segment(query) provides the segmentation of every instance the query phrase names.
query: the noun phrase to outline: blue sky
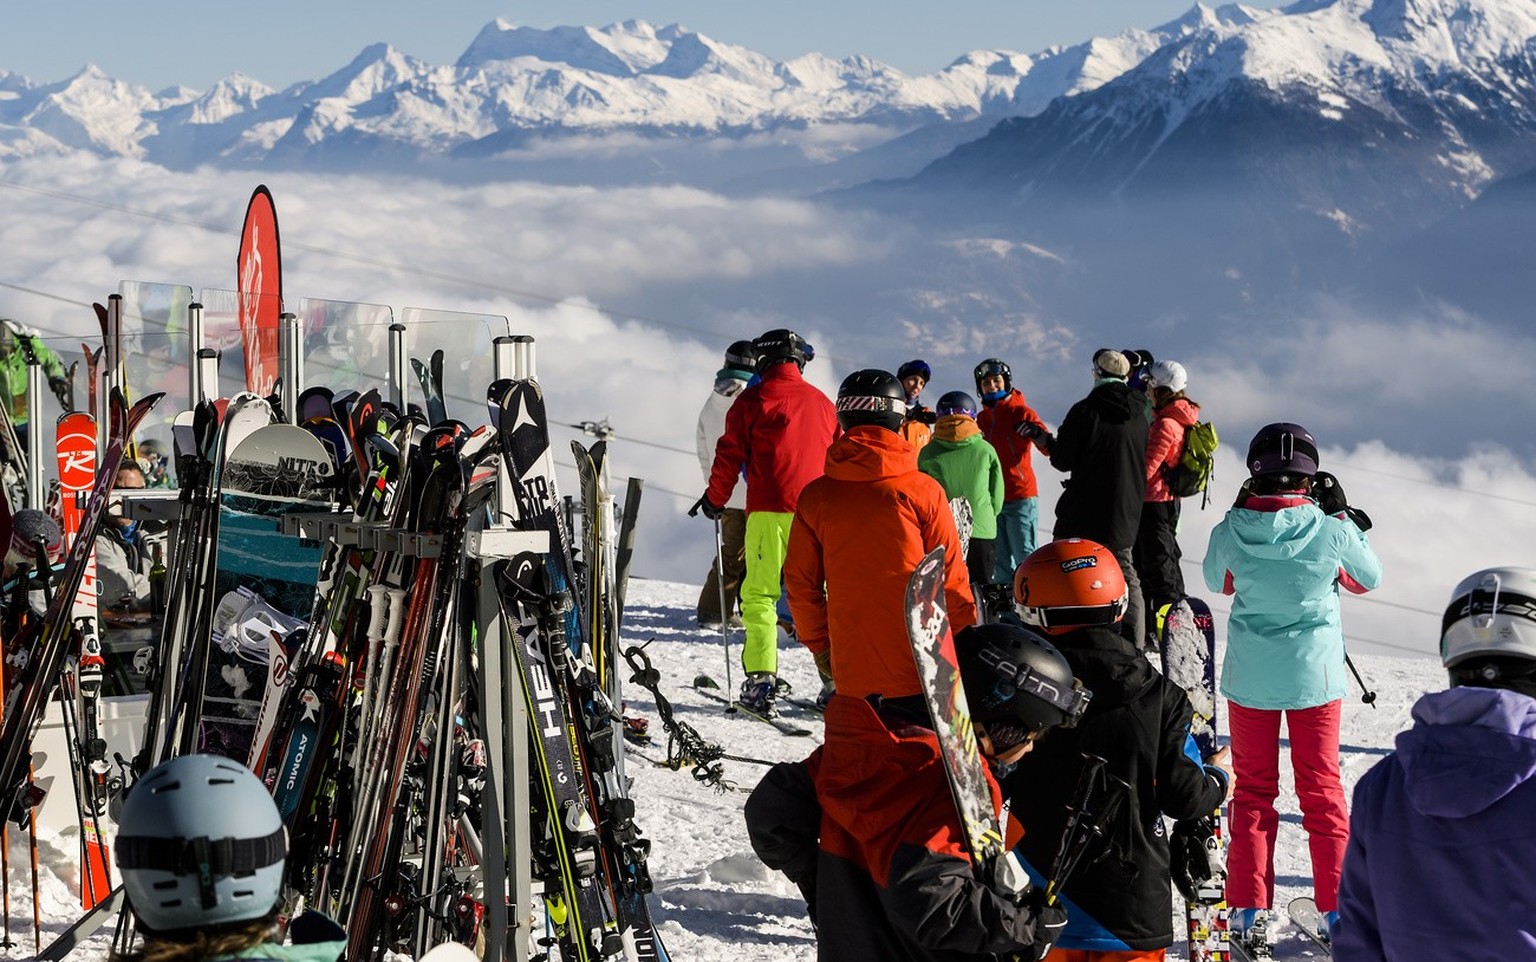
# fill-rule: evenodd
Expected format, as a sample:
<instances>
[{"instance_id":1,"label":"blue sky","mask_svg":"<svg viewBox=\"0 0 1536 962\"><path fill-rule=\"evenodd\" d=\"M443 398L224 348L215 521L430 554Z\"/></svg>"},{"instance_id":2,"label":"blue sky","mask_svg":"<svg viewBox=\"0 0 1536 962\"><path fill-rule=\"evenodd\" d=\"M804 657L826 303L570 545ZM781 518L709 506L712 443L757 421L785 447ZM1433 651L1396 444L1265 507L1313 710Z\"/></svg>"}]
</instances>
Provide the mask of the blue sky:
<instances>
[{"instance_id":1,"label":"blue sky","mask_svg":"<svg viewBox=\"0 0 1536 962\"><path fill-rule=\"evenodd\" d=\"M725 42L748 46L779 59L814 51L836 56L867 54L910 73L931 73L970 49L999 48L1027 51L1168 21L1189 9L1194 0L778 0L771 4L740 0L446 0L273 0L241 4L218 0L36 0L0 7L0 69L46 82L64 79L92 61L112 76L156 89L179 83L201 90L236 69L274 87L322 76L341 66L366 44L382 40L431 63L452 63L484 24L497 17L539 28L565 24L600 25L632 17L662 24L676 22ZM1278 7L1278 0L1250 0L1250 6Z\"/></svg>"}]
</instances>

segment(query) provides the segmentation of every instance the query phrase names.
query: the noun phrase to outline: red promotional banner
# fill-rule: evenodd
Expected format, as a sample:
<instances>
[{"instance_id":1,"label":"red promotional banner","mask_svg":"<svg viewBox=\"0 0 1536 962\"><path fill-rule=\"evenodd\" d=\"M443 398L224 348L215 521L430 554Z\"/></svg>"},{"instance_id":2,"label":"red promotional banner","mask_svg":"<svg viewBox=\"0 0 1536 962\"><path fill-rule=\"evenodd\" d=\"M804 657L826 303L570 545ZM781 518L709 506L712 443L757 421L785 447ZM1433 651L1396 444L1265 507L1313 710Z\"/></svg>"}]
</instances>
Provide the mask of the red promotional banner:
<instances>
[{"instance_id":1,"label":"red promotional banner","mask_svg":"<svg viewBox=\"0 0 1536 962\"><path fill-rule=\"evenodd\" d=\"M279 319L282 312L282 288L279 237L274 201L267 187L262 184L255 189L249 203L242 232L237 264L238 319L245 356L246 389L263 396L272 393L279 370Z\"/></svg>"}]
</instances>

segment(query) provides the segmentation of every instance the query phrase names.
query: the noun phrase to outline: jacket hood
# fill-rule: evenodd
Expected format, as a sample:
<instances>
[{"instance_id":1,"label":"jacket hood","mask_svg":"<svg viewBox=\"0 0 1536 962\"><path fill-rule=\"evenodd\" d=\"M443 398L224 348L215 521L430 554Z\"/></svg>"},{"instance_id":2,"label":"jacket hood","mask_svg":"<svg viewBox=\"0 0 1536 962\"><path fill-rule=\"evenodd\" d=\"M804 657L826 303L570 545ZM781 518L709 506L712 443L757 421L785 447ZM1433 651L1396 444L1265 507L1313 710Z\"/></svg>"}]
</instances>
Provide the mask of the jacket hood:
<instances>
[{"instance_id":1,"label":"jacket hood","mask_svg":"<svg viewBox=\"0 0 1536 962\"><path fill-rule=\"evenodd\" d=\"M1098 382L1086 399L1092 409L1107 423L1123 423L1136 418L1145 418L1146 402L1143 396L1133 390L1123 381L1116 379Z\"/></svg>"},{"instance_id":2,"label":"jacket hood","mask_svg":"<svg viewBox=\"0 0 1536 962\"><path fill-rule=\"evenodd\" d=\"M1097 626L1091 626L1062 635L1049 637L1072 665L1074 676L1093 694L1087 711L1095 714L1132 702L1155 683L1158 676L1148 661L1116 629Z\"/></svg>"},{"instance_id":3,"label":"jacket hood","mask_svg":"<svg viewBox=\"0 0 1536 962\"><path fill-rule=\"evenodd\" d=\"M961 444L974 437L981 437L981 429L974 418L964 415L956 414L940 417L934 426L933 440Z\"/></svg>"},{"instance_id":4,"label":"jacket hood","mask_svg":"<svg viewBox=\"0 0 1536 962\"><path fill-rule=\"evenodd\" d=\"M1155 416L1159 418L1167 418L1173 420L1181 426L1187 428L1198 423L1200 409L1199 405L1185 397L1179 397L1160 407L1155 409Z\"/></svg>"},{"instance_id":5,"label":"jacket hood","mask_svg":"<svg viewBox=\"0 0 1536 962\"><path fill-rule=\"evenodd\" d=\"M837 732L837 737L826 739L817 778L817 792L824 814L856 836L866 837L876 833L872 829L899 824L930 803L921 794L891 789L912 782L923 767L943 765L931 730L914 725L889 729L867 700L838 694L829 701L826 714L827 730Z\"/></svg>"},{"instance_id":6,"label":"jacket hood","mask_svg":"<svg viewBox=\"0 0 1536 962\"><path fill-rule=\"evenodd\" d=\"M1228 513L1227 522L1239 549L1250 556L1267 560L1289 560L1301 554L1313 540L1324 533L1324 514L1313 502L1306 501L1276 510L1257 510L1251 507L1235 508Z\"/></svg>"},{"instance_id":7,"label":"jacket hood","mask_svg":"<svg viewBox=\"0 0 1536 962\"><path fill-rule=\"evenodd\" d=\"M736 372L731 369L722 369L717 375L713 390L721 396L733 398L745 388L748 379L744 377L738 377Z\"/></svg>"},{"instance_id":8,"label":"jacket hood","mask_svg":"<svg viewBox=\"0 0 1536 962\"><path fill-rule=\"evenodd\" d=\"M853 426L826 451L825 475L839 481L871 481L911 473L917 471L917 450L897 433L872 425Z\"/></svg>"},{"instance_id":9,"label":"jacket hood","mask_svg":"<svg viewBox=\"0 0 1536 962\"><path fill-rule=\"evenodd\" d=\"M1508 690L1471 687L1459 687L1423 696L1413 707L1415 726L1397 737L1397 751L1410 804L1425 815L1457 819L1484 811L1536 776L1536 699Z\"/></svg>"}]
</instances>

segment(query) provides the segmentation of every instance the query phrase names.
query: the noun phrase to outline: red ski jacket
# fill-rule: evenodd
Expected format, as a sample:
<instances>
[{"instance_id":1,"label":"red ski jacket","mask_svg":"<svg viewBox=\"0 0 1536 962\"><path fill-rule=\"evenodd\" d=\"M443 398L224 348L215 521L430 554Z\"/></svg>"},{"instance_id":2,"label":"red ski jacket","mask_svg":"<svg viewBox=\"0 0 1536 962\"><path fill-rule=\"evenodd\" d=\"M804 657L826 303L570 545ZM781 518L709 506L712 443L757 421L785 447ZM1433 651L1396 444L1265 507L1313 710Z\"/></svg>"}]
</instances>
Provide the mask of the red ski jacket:
<instances>
[{"instance_id":1,"label":"red ski jacket","mask_svg":"<svg viewBox=\"0 0 1536 962\"><path fill-rule=\"evenodd\" d=\"M948 500L940 483L916 470L917 451L897 433L876 426L858 426L846 433L826 452L826 473L805 487L792 523L783 573L789 604L799 639L816 654L830 647L832 669L837 691L857 697L878 693L893 698L922 692L907 634L904 610L907 582L925 553L942 544L946 549L945 595L953 631L975 623L975 605Z\"/></svg>"},{"instance_id":2,"label":"red ski jacket","mask_svg":"<svg viewBox=\"0 0 1536 962\"><path fill-rule=\"evenodd\" d=\"M1044 428L1044 423L1036 412L1028 406L1022 393L1015 388L993 405L985 406L977 415L977 422L986 438L996 450L1004 470L1005 502L1038 496L1037 480L1031 461L1031 452L1036 443L1017 435L1016 426L1025 421L1031 421Z\"/></svg>"},{"instance_id":3,"label":"red ski jacket","mask_svg":"<svg viewBox=\"0 0 1536 962\"><path fill-rule=\"evenodd\" d=\"M725 506L745 468L747 488L746 512L764 511L787 513L794 512L802 488L822 473L826 450L839 434L834 406L824 393L804 380L796 363L782 363L768 369L759 384L744 389L727 412L725 431L716 443L714 461L706 494L710 504Z\"/></svg>"}]
</instances>

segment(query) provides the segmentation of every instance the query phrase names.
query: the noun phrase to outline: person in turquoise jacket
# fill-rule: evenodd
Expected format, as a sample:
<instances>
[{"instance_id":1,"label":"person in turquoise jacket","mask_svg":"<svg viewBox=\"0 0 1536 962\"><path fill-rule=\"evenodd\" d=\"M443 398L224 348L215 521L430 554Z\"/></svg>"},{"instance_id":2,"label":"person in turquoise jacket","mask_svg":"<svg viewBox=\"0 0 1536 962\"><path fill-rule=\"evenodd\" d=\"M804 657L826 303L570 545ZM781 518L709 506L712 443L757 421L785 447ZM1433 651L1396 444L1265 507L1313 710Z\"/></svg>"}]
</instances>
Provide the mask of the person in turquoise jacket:
<instances>
[{"instance_id":1,"label":"person in turquoise jacket","mask_svg":"<svg viewBox=\"0 0 1536 962\"><path fill-rule=\"evenodd\" d=\"M1287 728L1303 827L1308 834L1315 900L1321 912L1336 918L1338 883L1348 836L1348 816L1338 760L1340 711L1347 680L1338 588L1360 593L1378 587L1382 568L1366 537L1370 518L1348 504L1336 479L1319 471L1316 441L1300 424L1280 423L1264 426L1250 443L1247 461L1251 475L1233 507L1211 533L1202 571L1207 587L1233 596L1220 689L1226 697L1237 786L1228 827L1228 878L1226 892L1235 937L1247 937L1257 913L1272 908L1274 893L1273 855L1278 827L1279 749L1282 718Z\"/></svg>"},{"instance_id":2,"label":"person in turquoise jacket","mask_svg":"<svg viewBox=\"0 0 1536 962\"><path fill-rule=\"evenodd\" d=\"M986 439L976 422L977 402L964 391L951 391L942 396L935 407L937 419L931 440L918 452L918 469L940 482L948 499L963 498L970 504L973 525L966 557L967 570L972 584L991 583L995 559L998 516L1003 507L1005 492L1002 466L995 449Z\"/></svg>"}]
</instances>

